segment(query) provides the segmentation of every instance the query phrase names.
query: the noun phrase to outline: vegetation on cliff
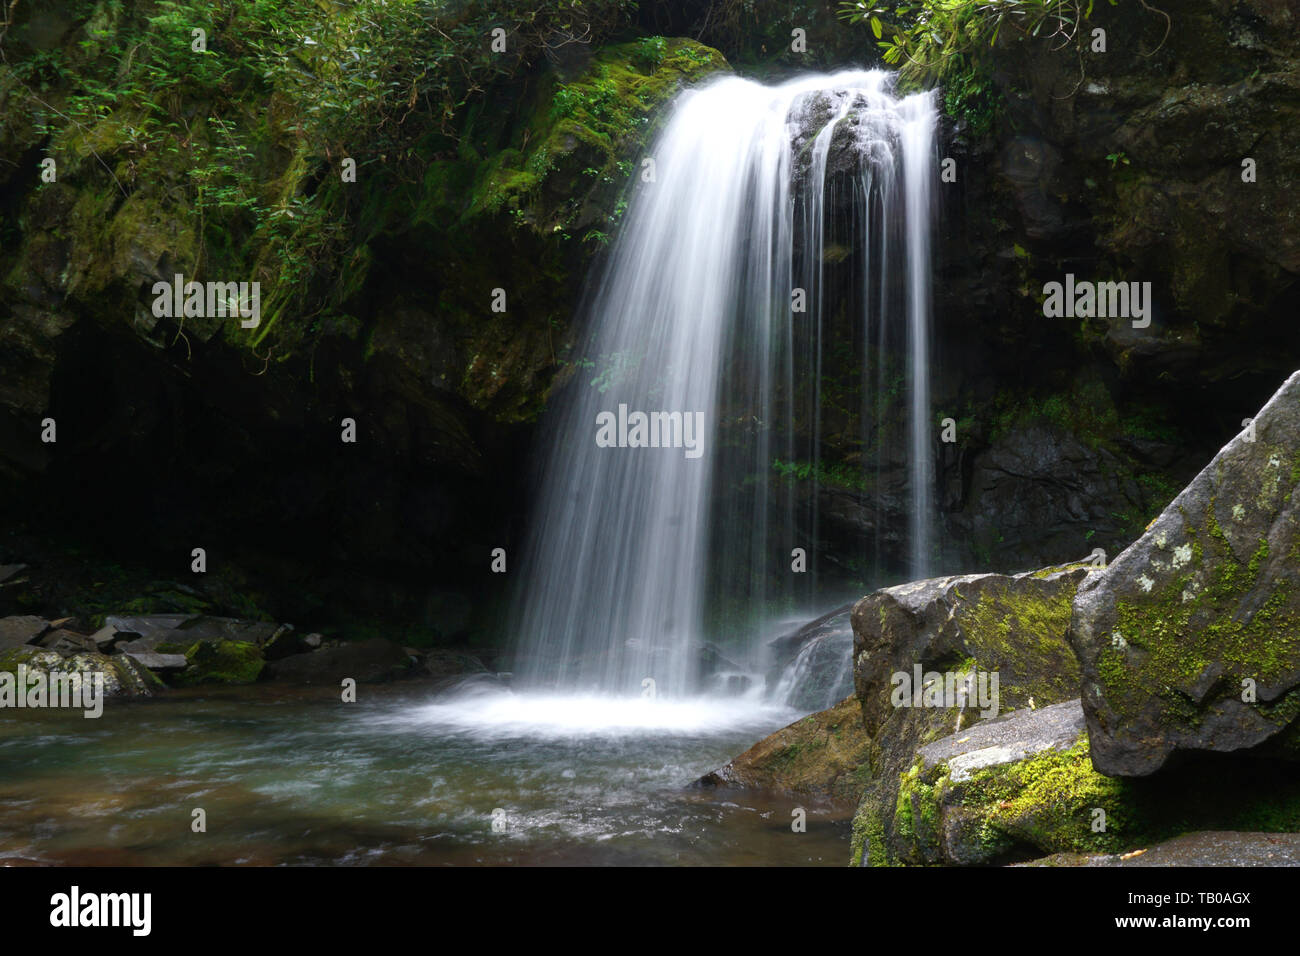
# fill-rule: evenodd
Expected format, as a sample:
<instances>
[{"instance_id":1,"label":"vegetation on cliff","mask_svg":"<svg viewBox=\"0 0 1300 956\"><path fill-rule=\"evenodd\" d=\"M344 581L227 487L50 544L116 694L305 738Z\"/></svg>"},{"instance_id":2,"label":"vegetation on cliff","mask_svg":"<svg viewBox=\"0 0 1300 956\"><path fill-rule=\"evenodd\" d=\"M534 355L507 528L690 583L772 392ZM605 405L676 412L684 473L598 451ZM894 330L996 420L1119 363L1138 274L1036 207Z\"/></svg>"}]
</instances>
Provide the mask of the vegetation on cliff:
<instances>
[{"instance_id":1,"label":"vegetation on cliff","mask_svg":"<svg viewBox=\"0 0 1300 956\"><path fill-rule=\"evenodd\" d=\"M628 19L630 0L586 0L564 5L486 0L450 4L400 0L366 0L343 7L293 0L201 3L191 0L83 0L65 13L18 25L7 38L0 93L13 120L8 143L56 160L57 180L36 188L65 196L38 198L26 214L63 221L74 251L69 293L104 294L129 317L139 289L106 249L125 254L142 244L188 278L240 276L262 283L262 320L256 328L223 330L267 360L282 358L322 326L354 324L373 257L370 242L420 203L432 158L473 156L475 112L492 90L571 45L599 43Z\"/></svg>"}]
</instances>

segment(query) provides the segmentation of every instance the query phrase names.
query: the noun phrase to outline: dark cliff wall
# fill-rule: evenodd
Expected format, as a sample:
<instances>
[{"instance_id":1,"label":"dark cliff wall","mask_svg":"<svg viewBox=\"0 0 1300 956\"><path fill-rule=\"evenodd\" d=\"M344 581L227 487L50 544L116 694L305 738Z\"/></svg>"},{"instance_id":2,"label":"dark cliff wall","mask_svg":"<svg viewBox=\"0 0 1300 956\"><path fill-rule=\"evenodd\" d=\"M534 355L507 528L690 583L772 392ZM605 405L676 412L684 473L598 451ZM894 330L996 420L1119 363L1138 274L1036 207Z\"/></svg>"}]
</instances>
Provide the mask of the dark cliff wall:
<instances>
[{"instance_id":1,"label":"dark cliff wall","mask_svg":"<svg viewBox=\"0 0 1300 956\"><path fill-rule=\"evenodd\" d=\"M1 560L29 559L55 537L90 545L99 557L53 558L43 600L51 611L121 562L148 576L187 581L190 548L204 545L231 574L221 594L250 595L282 616L356 611L418 621L435 640L484 629L507 583L486 572L489 550L519 541L536 423L554 386L575 376L571 326L585 278L618 225L627 175L672 92L725 66L708 46L653 35L698 36L755 76L874 62L870 31L838 21L833 3L602 3L587 43L541 42L530 61L484 77L447 124L438 95L400 72L414 63L434 68L450 50L395 46L388 74L402 92L345 94L317 60L319 85L304 87L249 35L238 4L212 4L209 47L230 73L190 70L157 89L144 68L158 39L187 25L142 2L20 3L3 39L0 108L0 467L10 531ZM1296 112L1297 4L1280 0L1166 1L1167 20L1136 3L1096 4L1091 23L1107 30L1107 53L1006 34L987 54L984 91L998 108L976 129L964 113L946 119L941 149L957 161L957 182L939 186L934 416L956 420L958 441L936 444L935 492L943 517L938 567L1013 570L1123 547L1297 364ZM901 564L905 467L897 459L879 487L824 482L818 490L823 560L851 585L862 577L844 558L879 536L887 572ZM305 267L270 328L244 334L221 321L155 319L148 289L159 278L237 279L260 273L274 289L293 264ZM1043 317L1042 285L1065 276L1153 283L1153 325ZM825 462L852 464L861 452L856 370L830 355L825 372L844 386L826 412ZM200 198L195 169L242 202L248 209ZM357 183L339 183L340 157L360 158ZM356 445L338 441L343 417L358 421ZM793 28L807 29L808 54L788 49ZM57 419L58 444L40 442L43 418ZM58 181L41 182L41 160L58 160ZM1257 182L1240 181L1245 157L1256 160ZM496 287L509 295L505 314L490 309ZM356 42L326 30L319 45Z\"/></svg>"}]
</instances>

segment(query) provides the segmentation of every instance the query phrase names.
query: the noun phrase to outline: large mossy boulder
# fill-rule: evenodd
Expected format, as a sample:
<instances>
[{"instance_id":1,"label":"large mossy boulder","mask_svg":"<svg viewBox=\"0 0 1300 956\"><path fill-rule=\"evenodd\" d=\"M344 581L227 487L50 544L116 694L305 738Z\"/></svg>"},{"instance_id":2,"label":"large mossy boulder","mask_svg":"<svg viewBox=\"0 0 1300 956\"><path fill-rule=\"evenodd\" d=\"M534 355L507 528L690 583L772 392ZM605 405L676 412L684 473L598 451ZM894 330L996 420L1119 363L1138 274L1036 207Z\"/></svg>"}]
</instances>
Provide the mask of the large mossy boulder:
<instances>
[{"instance_id":1,"label":"large mossy boulder","mask_svg":"<svg viewBox=\"0 0 1300 956\"><path fill-rule=\"evenodd\" d=\"M1079 671L1066 639L1071 602L1079 582L1090 571L1086 565L1072 565L1010 576L991 574L938 578L883 589L860 600L853 609L855 683L870 747L871 776L855 821L853 848L855 859L882 861L911 858L912 837L897 809L905 779L922 747L1010 712L1062 703L1078 696ZM937 690L953 676L976 674L975 687L966 699L927 700L924 687L909 686L918 669L923 683ZM978 675L985 675L984 690L993 691L992 676L997 676L996 695L989 693L980 702Z\"/></svg>"},{"instance_id":2,"label":"large mossy boulder","mask_svg":"<svg viewBox=\"0 0 1300 956\"><path fill-rule=\"evenodd\" d=\"M242 641L221 640L217 641L197 641L184 653L189 665L173 679L178 686L190 686L200 684L248 684L256 682L265 665L261 650L256 643Z\"/></svg>"},{"instance_id":3,"label":"large mossy boulder","mask_svg":"<svg viewBox=\"0 0 1300 956\"><path fill-rule=\"evenodd\" d=\"M106 698L150 697L165 688L162 682L148 669L126 655L117 654L111 655L87 651L64 653L33 646L20 646L0 650L0 673L33 675L37 672L43 673L48 683L52 674L99 674L103 676L103 693Z\"/></svg>"},{"instance_id":4,"label":"large mossy boulder","mask_svg":"<svg viewBox=\"0 0 1300 956\"><path fill-rule=\"evenodd\" d=\"M960 669L998 672L1002 712L1028 706L1032 696L1040 706L1078 696L1078 669L1065 636L1074 592L1090 568L1077 564L1014 575L978 574L931 579L884 588L860 600L853 609L855 688L862 705L867 728L875 734L897 711L891 700L893 674L911 673L918 664L926 672Z\"/></svg>"},{"instance_id":5,"label":"large mossy boulder","mask_svg":"<svg viewBox=\"0 0 1300 956\"><path fill-rule=\"evenodd\" d=\"M983 723L919 749L914 764L902 774L893 804L865 803L854 823L855 863L972 865L1021 861L1053 855L1057 861L1127 862L1154 848L1153 862L1169 853L1158 848L1177 834L1198 829L1281 833L1280 842L1291 840L1300 823L1300 772L1273 762L1214 757L1148 779L1107 778L1092 765L1080 702L1070 701L1047 708L1021 711ZM1213 859L1188 858L1185 864L1214 863Z\"/></svg>"},{"instance_id":6,"label":"large mossy boulder","mask_svg":"<svg viewBox=\"0 0 1300 956\"><path fill-rule=\"evenodd\" d=\"M865 804L855 824L863 844L861 852L869 864L981 864L1004 857L1023 843L1049 852L1084 851L1103 852L1115 849L1117 826L1108 826L1096 840L1089 821L1093 808L1116 813L1118 784L1094 772L1088 760L1082 713L1076 700L1037 710L1024 710L979 725L920 748L913 765L901 774L893 805Z\"/></svg>"},{"instance_id":7,"label":"large mossy boulder","mask_svg":"<svg viewBox=\"0 0 1300 956\"><path fill-rule=\"evenodd\" d=\"M786 793L827 798L838 803L856 804L866 783L870 742L863 728L861 711L856 698L851 696L829 709L804 717L762 740L720 769L705 776L699 782L702 786L773 790Z\"/></svg>"},{"instance_id":8,"label":"large mossy boulder","mask_svg":"<svg viewBox=\"0 0 1300 956\"><path fill-rule=\"evenodd\" d=\"M1254 747L1293 728L1300 711L1300 374L1293 374L1246 429L1225 447L1131 547L1081 585L1074 602L1069 638L1083 666L1083 700L1096 767L1106 774L1135 776L1153 773L1176 751L1231 751Z\"/></svg>"}]
</instances>

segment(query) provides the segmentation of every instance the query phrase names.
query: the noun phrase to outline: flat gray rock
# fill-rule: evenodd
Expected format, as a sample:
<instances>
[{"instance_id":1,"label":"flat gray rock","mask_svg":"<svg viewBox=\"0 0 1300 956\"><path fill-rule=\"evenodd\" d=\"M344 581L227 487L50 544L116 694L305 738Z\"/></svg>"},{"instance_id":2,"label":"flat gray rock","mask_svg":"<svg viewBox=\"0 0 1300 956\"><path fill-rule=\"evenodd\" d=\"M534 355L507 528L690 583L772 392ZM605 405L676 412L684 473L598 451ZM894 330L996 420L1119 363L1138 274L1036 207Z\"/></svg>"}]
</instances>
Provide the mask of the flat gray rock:
<instances>
[{"instance_id":1,"label":"flat gray rock","mask_svg":"<svg viewBox=\"0 0 1300 956\"><path fill-rule=\"evenodd\" d=\"M177 630L157 630L144 637L139 637L129 640L117 640L114 646L116 650L130 654L153 653L159 644L173 644L189 646L195 642L193 638L186 639L185 632ZM119 632L114 638L126 636Z\"/></svg>"},{"instance_id":2,"label":"flat gray rock","mask_svg":"<svg viewBox=\"0 0 1300 956\"><path fill-rule=\"evenodd\" d=\"M182 670L188 666L189 660L182 654L161 654L153 652L146 651L142 652L125 652L126 656L132 659L141 665L155 671Z\"/></svg>"},{"instance_id":3,"label":"flat gray rock","mask_svg":"<svg viewBox=\"0 0 1300 956\"><path fill-rule=\"evenodd\" d=\"M156 637L162 633L174 631L186 623L197 619L200 615L186 614L171 614L169 615L135 615L129 616L109 615L105 617L105 625L113 627L118 631L138 635L142 638Z\"/></svg>"},{"instance_id":4,"label":"flat gray rock","mask_svg":"<svg viewBox=\"0 0 1300 956\"><path fill-rule=\"evenodd\" d=\"M1300 866L1300 834L1217 831L1202 831L1182 835L1142 851L1121 855L1094 855L1060 854L1019 865L1026 866L1149 867L1179 866L1236 867L1259 866Z\"/></svg>"},{"instance_id":5,"label":"flat gray rock","mask_svg":"<svg viewBox=\"0 0 1300 956\"><path fill-rule=\"evenodd\" d=\"M99 649L90 636L63 629L59 629L50 632L42 637L38 642L39 646L64 653L87 651L93 652Z\"/></svg>"},{"instance_id":6,"label":"flat gray rock","mask_svg":"<svg viewBox=\"0 0 1300 956\"><path fill-rule=\"evenodd\" d=\"M123 640L116 646L119 650L134 654L154 652L159 644L176 644L188 647L197 642L214 643L233 641L263 644L280 630L280 625L249 620L198 615L152 615L148 616L106 616L106 627L115 628Z\"/></svg>"},{"instance_id":7,"label":"flat gray rock","mask_svg":"<svg viewBox=\"0 0 1300 956\"><path fill-rule=\"evenodd\" d=\"M27 615L23 616L13 616L0 619L0 650L26 645L42 635L47 629L49 625L45 619L34 616Z\"/></svg>"},{"instance_id":8,"label":"flat gray rock","mask_svg":"<svg viewBox=\"0 0 1300 956\"><path fill-rule=\"evenodd\" d=\"M91 635L90 638L98 648L102 649L107 645L112 644L116 639L119 632L113 625L106 625Z\"/></svg>"},{"instance_id":9,"label":"flat gray rock","mask_svg":"<svg viewBox=\"0 0 1300 956\"><path fill-rule=\"evenodd\" d=\"M1067 749L1077 742L1086 728L1080 700L1073 700L1034 710L1022 710L991 720L982 721L969 728L922 747L918 751L927 770L946 762L954 782L966 779L973 773L985 768L1018 762L1045 751Z\"/></svg>"},{"instance_id":10,"label":"flat gray rock","mask_svg":"<svg viewBox=\"0 0 1300 956\"><path fill-rule=\"evenodd\" d=\"M276 634L280 628L278 624L241 619L206 616L202 616L189 620L178 628L188 642L201 641L207 642L236 641L263 644Z\"/></svg>"}]
</instances>

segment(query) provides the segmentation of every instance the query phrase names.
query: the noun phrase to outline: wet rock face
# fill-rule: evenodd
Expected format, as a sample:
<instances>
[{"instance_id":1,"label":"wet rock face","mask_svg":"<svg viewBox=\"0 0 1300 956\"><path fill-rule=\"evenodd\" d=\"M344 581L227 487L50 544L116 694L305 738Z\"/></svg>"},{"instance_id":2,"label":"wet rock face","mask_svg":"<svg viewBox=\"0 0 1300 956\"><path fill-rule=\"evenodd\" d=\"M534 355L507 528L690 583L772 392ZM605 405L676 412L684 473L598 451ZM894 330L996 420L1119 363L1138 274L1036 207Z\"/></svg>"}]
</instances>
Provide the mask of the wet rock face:
<instances>
[{"instance_id":1,"label":"wet rock face","mask_svg":"<svg viewBox=\"0 0 1300 956\"><path fill-rule=\"evenodd\" d=\"M1106 349L1132 375L1155 370L1183 381L1218 381L1247 365L1273 369L1277 358L1260 347L1259 338L1285 334L1279 316L1292 311L1300 269L1300 234L1295 227L1295 189L1300 183L1300 161L1284 133L1300 120L1300 32L1295 5L1259 0L1228 4L1174 0L1158 4L1168 19L1137 4L1096 5L1084 30L1105 29L1106 52L1053 50L1054 43L1003 36L993 54L994 84L1005 98L1007 117L1018 136L1002 146L996 167L997 191L1010 196L1032 253L1095 257L1100 250L1107 269L1156 284L1156 326L1137 337L1120 322L1096 323ZM1256 341L1242 340L1241 330L1251 329Z\"/></svg>"},{"instance_id":2,"label":"wet rock face","mask_svg":"<svg viewBox=\"0 0 1300 956\"><path fill-rule=\"evenodd\" d=\"M1087 533L1107 530L1113 511L1141 506L1141 492L1119 457L1106 449L1090 449L1071 434L1055 434L1041 426L1029 426L1011 433L974 460L966 496L972 507L954 518L952 526L964 532L977 548L984 548L993 566L999 567L1018 562L1043 563L1069 556L1080 557L1090 539Z\"/></svg>"},{"instance_id":3,"label":"wet rock face","mask_svg":"<svg viewBox=\"0 0 1300 956\"><path fill-rule=\"evenodd\" d=\"M1083 699L1097 770L1110 775L1139 776L1157 771L1176 750L1233 751L1262 744L1293 726L1300 711L1300 374L1293 374L1243 433L1228 444L1131 547L1081 585L1074 600L1069 639L1083 667Z\"/></svg>"},{"instance_id":4,"label":"wet rock face","mask_svg":"<svg viewBox=\"0 0 1300 956\"><path fill-rule=\"evenodd\" d=\"M89 526L126 552L140 522L152 527L141 561L197 544L239 558L300 616L315 604L288 563L298 559L334 608L413 618L431 580L479 607L499 598L499 582L477 572L494 545L512 537L526 499L521 480L534 425L558 372L574 367L565 350L585 271L622 211L618 198L660 108L680 87L727 66L718 53L690 40L669 41L652 62L637 43L597 49L591 63L544 66L489 91L460 153L421 143L429 164L414 182L379 166L355 182L356 201L337 210L348 247L327 264L340 298L324 311L297 299L289 301L259 345L233 321L204 314L172 319L153 314L152 283L174 279L244 280L286 250L239 246L246 228L196 215L190 192L195 176L184 150L124 190L105 173L133 153L129 124L106 114L85 130L96 149L69 148L77 129L43 131L43 113L13 80L13 60L40 49L86 70L87 24L19 7L0 84L0 153L12 158L0 171L0 478L17 509L55 512L73 538ZM325 204L325 171L313 157L302 180L283 163L297 148L274 122L249 131L266 140L264 179ZM133 48L147 24L128 2L95 42ZM46 153L59 155L57 182L40 183L38 162ZM552 108L561 83L576 106L560 119ZM508 311L493 311L489 299L497 287L508 288ZM57 421L57 444L42 439L45 418ZM461 636L471 625L448 621L443 637ZM242 115L243 103L221 102L212 109ZM344 420L354 422L355 444L341 441ZM60 107L69 90L59 88L46 98Z\"/></svg>"},{"instance_id":5,"label":"wet rock face","mask_svg":"<svg viewBox=\"0 0 1300 956\"><path fill-rule=\"evenodd\" d=\"M1300 158L1287 144L1300 116L1300 33L1295 5L1258 0L1231 4L1178 0L1150 5L1168 11L1172 25L1136 3L1096 4L1087 26L1106 29L1107 53L1052 49L1059 41L1019 39L1009 29L989 53L989 89L1004 106L989 135L974 131L966 118L946 116L940 138L942 155L956 160L956 181L936 184L933 408L961 421L957 444L937 446L937 489L948 543L940 566L946 569L1017 569L1073 559L1099 544L1111 554L1130 543L1170 498L1150 495L1137 479L1154 476L1179 489L1274 389L1300 348L1297 204ZM1123 419L1133 415L1179 434L1154 463L1112 447L1099 454L1071 427L1044 434L1041 421L1001 436L988 433L998 392L1061 394L1063 382L1085 365L1098 368ZM1051 320L1042 315L1040 294L1045 281L1060 281L1068 271L1087 278L1153 282L1152 325L1139 330L1123 319ZM822 510L839 525L850 519L864 533L897 524L902 512L865 501L862 507ZM838 135L831 151L831 169L846 161ZM1255 160L1255 182L1242 182L1245 158ZM1113 429L1114 444L1136 436L1125 425Z\"/></svg>"}]
</instances>

